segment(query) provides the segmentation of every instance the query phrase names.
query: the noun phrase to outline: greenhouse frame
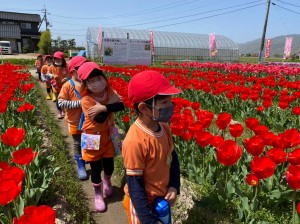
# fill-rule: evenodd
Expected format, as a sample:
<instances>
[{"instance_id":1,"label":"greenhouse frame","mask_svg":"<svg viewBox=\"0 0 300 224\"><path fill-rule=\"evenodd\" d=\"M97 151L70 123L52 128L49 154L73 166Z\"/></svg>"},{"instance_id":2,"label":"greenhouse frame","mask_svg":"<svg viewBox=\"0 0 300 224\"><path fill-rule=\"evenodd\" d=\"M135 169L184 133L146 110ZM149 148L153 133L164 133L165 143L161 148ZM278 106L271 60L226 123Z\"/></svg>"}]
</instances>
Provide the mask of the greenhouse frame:
<instances>
[{"instance_id":1,"label":"greenhouse frame","mask_svg":"<svg viewBox=\"0 0 300 224\"><path fill-rule=\"evenodd\" d=\"M234 41L227 37L222 35L216 35L216 43L218 52L216 56L210 57L209 44L209 35L207 34L186 33L174 32L157 31L153 30L154 48L154 54L152 57L152 62L179 61L208 61L231 62L239 60L239 53L238 46ZM102 28L99 35L99 28L95 27L91 27L87 29L86 42L87 57L94 60L101 59L103 54L98 48L99 37L102 33L102 38L122 38L133 39L150 40L150 31L148 30L125 29L121 28Z\"/></svg>"}]
</instances>

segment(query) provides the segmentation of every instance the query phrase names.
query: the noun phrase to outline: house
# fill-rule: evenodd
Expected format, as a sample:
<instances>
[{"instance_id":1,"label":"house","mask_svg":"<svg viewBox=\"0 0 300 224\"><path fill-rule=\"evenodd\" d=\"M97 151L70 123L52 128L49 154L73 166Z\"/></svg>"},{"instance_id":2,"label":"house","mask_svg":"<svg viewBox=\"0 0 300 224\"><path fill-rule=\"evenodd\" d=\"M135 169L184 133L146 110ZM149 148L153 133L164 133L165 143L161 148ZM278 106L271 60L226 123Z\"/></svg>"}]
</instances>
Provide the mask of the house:
<instances>
[{"instance_id":1,"label":"house","mask_svg":"<svg viewBox=\"0 0 300 224\"><path fill-rule=\"evenodd\" d=\"M33 52L38 50L37 45L40 39L39 25L41 22L41 18L39 14L32 14L12 12L8 12L0 11L0 40L7 40L11 42L12 51L16 53L27 52Z\"/></svg>"}]
</instances>

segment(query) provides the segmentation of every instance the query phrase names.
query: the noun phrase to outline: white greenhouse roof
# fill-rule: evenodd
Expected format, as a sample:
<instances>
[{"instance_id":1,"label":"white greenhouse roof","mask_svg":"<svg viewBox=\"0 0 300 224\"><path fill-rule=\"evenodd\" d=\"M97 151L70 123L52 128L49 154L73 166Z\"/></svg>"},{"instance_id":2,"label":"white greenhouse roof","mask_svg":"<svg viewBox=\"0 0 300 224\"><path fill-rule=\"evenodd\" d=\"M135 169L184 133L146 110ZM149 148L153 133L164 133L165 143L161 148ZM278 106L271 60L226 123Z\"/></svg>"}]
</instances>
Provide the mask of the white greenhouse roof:
<instances>
[{"instance_id":1,"label":"white greenhouse roof","mask_svg":"<svg viewBox=\"0 0 300 224\"><path fill-rule=\"evenodd\" d=\"M209 49L209 35L207 34L186 33L176 32L154 31L154 43L155 47L176 48L196 48ZM110 28L105 27L101 29L104 33L104 37L113 38L127 38L127 32L130 39L139 39L150 40L150 30L138 30L132 29L114 28L116 27ZM225 49L238 50L238 45L234 41L229 38L225 36L216 34L216 43L218 49ZM87 31L87 35L86 39L92 42L97 43L98 29L97 27L90 27Z\"/></svg>"}]
</instances>

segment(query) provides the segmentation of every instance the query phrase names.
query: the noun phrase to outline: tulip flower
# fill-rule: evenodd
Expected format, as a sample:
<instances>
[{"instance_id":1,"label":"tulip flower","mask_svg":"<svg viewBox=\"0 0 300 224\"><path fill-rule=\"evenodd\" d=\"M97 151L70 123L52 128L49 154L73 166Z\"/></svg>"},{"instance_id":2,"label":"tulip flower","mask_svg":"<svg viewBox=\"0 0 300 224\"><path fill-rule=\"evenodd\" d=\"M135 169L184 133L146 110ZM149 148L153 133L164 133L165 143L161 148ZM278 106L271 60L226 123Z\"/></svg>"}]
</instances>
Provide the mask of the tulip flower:
<instances>
[{"instance_id":1,"label":"tulip flower","mask_svg":"<svg viewBox=\"0 0 300 224\"><path fill-rule=\"evenodd\" d=\"M231 166L237 162L241 156L242 154L242 148L238 145L237 145L235 141L230 140L226 140L221 146L217 148L217 160L221 163L226 166Z\"/></svg>"},{"instance_id":2,"label":"tulip flower","mask_svg":"<svg viewBox=\"0 0 300 224\"><path fill-rule=\"evenodd\" d=\"M248 174L246 177L246 181L248 185L253 186L257 186L259 183L259 179L253 174Z\"/></svg>"},{"instance_id":3,"label":"tulip flower","mask_svg":"<svg viewBox=\"0 0 300 224\"><path fill-rule=\"evenodd\" d=\"M287 170L286 173L286 179L289 187L295 190L299 190L300 188L300 166L290 165L289 165Z\"/></svg>"},{"instance_id":4,"label":"tulip flower","mask_svg":"<svg viewBox=\"0 0 300 224\"><path fill-rule=\"evenodd\" d=\"M17 150L13 152L12 153L13 158L10 160L13 162L20 165L27 165L32 162L32 161L36 156L38 153L39 152L34 152L33 153L32 148L25 148L23 149Z\"/></svg>"},{"instance_id":5,"label":"tulip flower","mask_svg":"<svg viewBox=\"0 0 300 224\"><path fill-rule=\"evenodd\" d=\"M11 146L15 147L22 143L24 139L25 135L25 130L23 128L19 128L13 127L12 128L8 128L5 133L2 134L1 137L3 143L9 146Z\"/></svg>"},{"instance_id":6,"label":"tulip flower","mask_svg":"<svg viewBox=\"0 0 300 224\"><path fill-rule=\"evenodd\" d=\"M269 158L265 156L263 157L253 157L253 158L250 164L251 172L260 179L263 179L268 178L274 174L276 168L276 164Z\"/></svg>"},{"instance_id":7,"label":"tulip flower","mask_svg":"<svg viewBox=\"0 0 300 224\"><path fill-rule=\"evenodd\" d=\"M251 117L246 119L245 118L245 123L247 127L251 130L252 130L256 127L260 125L260 123L258 119L253 117Z\"/></svg>"},{"instance_id":8,"label":"tulip flower","mask_svg":"<svg viewBox=\"0 0 300 224\"><path fill-rule=\"evenodd\" d=\"M291 153L288 153L288 157L287 160L290 164L295 165L300 165L300 148L298 148L294 149Z\"/></svg>"},{"instance_id":9,"label":"tulip flower","mask_svg":"<svg viewBox=\"0 0 300 224\"><path fill-rule=\"evenodd\" d=\"M264 148L264 141L261 137L257 136L253 136L252 138L248 139L244 139L244 144L247 151L249 153L254 156L258 156L263 152Z\"/></svg>"},{"instance_id":10,"label":"tulip flower","mask_svg":"<svg viewBox=\"0 0 300 224\"><path fill-rule=\"evenodd\" d=\"M274 148L270 149L270 150L266 152L267 157L268 157L274 162L277 164L280 164L286 162L287 158L287 153L282 150L284 149L280 148Z\"/></svg>"},{"instance_id":11,"label":"tulip flower","mask_svg":"<svg viewBox=\"0 0 300 224\"><path fill-rule=\"evenodd\" d=\"M212 136L210 132L203 131L199 131L195 133L195 137L196 143L200 146L204 148L205 147L210 144L210 139L211 141Z\"/></svg>"},{"instance_id":12,"label":"tulip flower","mask_svg":"<svg viewBox=\"0 0 300 224\"><path fill-rule=\"evenodd\" d=\"M219 113L217 120L216 119L216 124L220 130L224 130L229 124L232 119L232 118L231 114L225 112L220 114Z\"/></svg>"},{"instance_id":13,"label":"tulip flower","mask_svg":"<svg viewBox=\"0 0 300 224\"><path fill-rule=\"evenodd\" d=\"M13 224L23 224L36 223L51 224L55 224L56 214L56 213L51 207L44 205L40 205L42 206L28 206L25 208L24 209L24 213L19 219L15 218L13 220Z\"/></svg>"},{"instance_id":14,"label":"tulip flower","mask_svg":"<svg viewBox=\"0 0 300 224\"><path fill-rule=\"evenodd\" d=\"M242 125L240 124L231 124L230 126L229 124L229 129L230 133L232 136L232 137L236 138L240 137L243 133L244 129Z\"/></svg>"}]
</instances>

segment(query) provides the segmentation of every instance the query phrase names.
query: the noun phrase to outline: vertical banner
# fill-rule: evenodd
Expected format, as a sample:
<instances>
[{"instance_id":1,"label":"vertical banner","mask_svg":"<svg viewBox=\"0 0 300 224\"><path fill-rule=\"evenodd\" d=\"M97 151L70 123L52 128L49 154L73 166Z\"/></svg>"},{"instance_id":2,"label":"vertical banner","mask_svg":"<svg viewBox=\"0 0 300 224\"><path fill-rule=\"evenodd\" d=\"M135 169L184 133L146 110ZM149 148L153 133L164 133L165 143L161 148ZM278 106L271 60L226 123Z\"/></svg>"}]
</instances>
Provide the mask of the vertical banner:
<instances>
[{"instance_id":1,"label":"vertical banner","mask_svg":"<svg viewBox=\"0 0 300 224\"><path fill-rule=\"evenodd\" d=\"M154 54L154 36L153 31L150 31L150 38L151 52L153 56Z\"/></svg>"},{"instance_id":2,"label":"vertical banner","mask_svg":"<svg viewBox=\"0 0 300 224\"><path fill-rule=\"evenodd\" d=\"M101 50L102 42L102 33L101 26L99 26L98 29L97 41L98 47L99 52Z\"/></svg>"},{"instance_id":3,"label":"vertical banner","mask_svg":"<svg viewBox=\"0 0 300 224\"><path fill-rule=\"evenodd\" d=\"M268 38L267 41L266 45L265 58L269 58L270 56L270 51L271 43L272 43L271 39Z\"/></svg>"},{"instance_id":4,"label":"vertical banner","mask_svg":"<svg viewBox=\"0 0 300 224\"><path fill-rule=\"evenodd\" d=\"M286 59L290 57L291 56L292 44L293 37L286 37L285 47L284 50L284 54L283 58Z\"/></svg>"},{"instance_id":5,"label":"vertical banner","mask_svg":"<svg viewBox=\"0 0 300 224\"><path fill-rule=\"evenodd\" d=\"M216 37L215 33L211 33L210 35L209 33L209 45L210 53L210 57L212 57L216 55L217 55L217 50L216 41Z\"/></svg>"}]
</instances>

